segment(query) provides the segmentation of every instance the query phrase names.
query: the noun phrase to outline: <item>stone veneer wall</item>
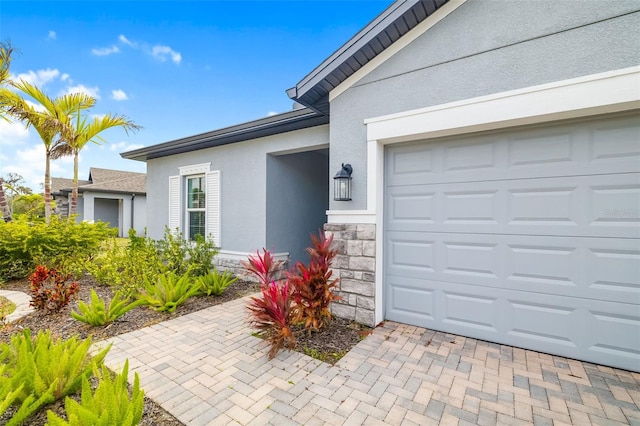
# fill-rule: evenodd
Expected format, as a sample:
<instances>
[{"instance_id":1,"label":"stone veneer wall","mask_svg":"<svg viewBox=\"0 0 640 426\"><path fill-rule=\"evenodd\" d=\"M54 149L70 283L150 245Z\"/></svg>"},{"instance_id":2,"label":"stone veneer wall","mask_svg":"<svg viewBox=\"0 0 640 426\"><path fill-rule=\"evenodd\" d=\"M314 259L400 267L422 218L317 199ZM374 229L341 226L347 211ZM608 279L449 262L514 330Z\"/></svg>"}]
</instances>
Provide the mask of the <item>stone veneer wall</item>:
<instances>
[{"instance_id":1,"label":"stone veneer wall","mask_svg":"<svg viewBox=\"0 0 640 426\"><path fill-rule=\"evenodd\" d=\"M213 266L220 271L230 271L242 280L253 282L258 282L257 278L253 274L247 273L245 268L241 265L241 260L230 258L226 258L222 256L218 255L212 261ZM275 275L275 280L280 280L283 276L283 272L288 269L288 260L282 262L278 270ZM242 259L245 261L248 259Z\"/></svg>"},{"instance_id":2,"label":"stone veneer wall","mask_svg":"<svg viewBox=\"0 0 640 426\"><path fill-rule=\"evenodd\" d=\"M324 224L325 236L333 235L333 246L339 253L334 259L332 266L334 276L340 278L338 294L342 297L341 301L333 302L331 309L334 315L359 322L371 326L375 326L374 312L375 306L375 224Z\"/></svg>"}]
</instances>

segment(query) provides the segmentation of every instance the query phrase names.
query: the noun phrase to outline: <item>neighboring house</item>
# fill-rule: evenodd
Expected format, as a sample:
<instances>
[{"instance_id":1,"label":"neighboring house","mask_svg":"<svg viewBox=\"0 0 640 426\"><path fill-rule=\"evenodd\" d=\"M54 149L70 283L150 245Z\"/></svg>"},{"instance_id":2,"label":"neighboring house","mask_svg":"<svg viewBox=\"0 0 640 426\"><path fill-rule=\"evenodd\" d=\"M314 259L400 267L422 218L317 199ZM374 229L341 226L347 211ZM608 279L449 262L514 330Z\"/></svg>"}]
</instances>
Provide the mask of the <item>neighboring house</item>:
<instances>
[{"instance_id":1,"label":"neighboring house","mask_svg":"<svg viewBox=\"0 0 640 426\"><path fill-rule=\"evenodd\" d=\"M341 281L342 302L333 306L334 313L373 325L386 319L545 352L640 371L640 4L636 1L584 2L561 1L397 1L286 93L306 108L125 153L123 157L147 162L150 233L159 237L165 225L213 235L229 265L263 246L298 259L311 231L325 224L341 251L334 264ZM332 178L343 162L353 165L352 201L334 201Z\"/></svg>"},{"instance_id":2,"label":"neighboring house","mask_svg":"<svg viewBox=\"0 0 640 426\"><path fill-rule=\"evenodd\" d=\"M101 221L109 223L110 227L117 228L119 237L127 237L130 228L135 229L138 235L142 235L145 231L147 221L146 204L146 174L115 170L96 168L91 167L88 180L78 180L78 200L76 212L78 221ZM53 177L52 182L52 197L56 204L56 213L63 217L68 217L73 181L72 179Z\"/></svg>"}]
</instances>

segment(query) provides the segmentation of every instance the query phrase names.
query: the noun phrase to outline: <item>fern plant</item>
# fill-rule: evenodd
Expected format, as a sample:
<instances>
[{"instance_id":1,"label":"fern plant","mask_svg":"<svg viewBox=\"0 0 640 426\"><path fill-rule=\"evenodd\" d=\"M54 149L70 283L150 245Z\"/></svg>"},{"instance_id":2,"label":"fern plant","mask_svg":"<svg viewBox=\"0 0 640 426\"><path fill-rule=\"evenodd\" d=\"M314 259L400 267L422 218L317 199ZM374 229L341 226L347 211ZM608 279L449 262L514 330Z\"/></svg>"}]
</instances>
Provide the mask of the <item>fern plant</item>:
<instances>
[{"instance_id":1,"label":"fern plant","mask_svg":"<svg viewBox=\"0 0 640 426\"><path fill-rule=\"evenodd\" d=\"M174 312L178 306L182 304L191 297L197 294L199 290L194 282L189 269L186 273L180 276L173 272L169 272L159 276L154 283L145 278L144 289L136 295L140 304L147 305L157 311Z\"/></svg>"},{"instance_id":2,"label":"fern plant","mask_svg":"<svg viewBox=\"0 0 640 426\"><path fill-rule=\"evenodd\" d=\"M12 405L18 405L18 409L7 423L10 426L23 424L27 419L41 407L46 404L50 403L54 401L52 391L49 391L40 396L38 400L32 394L18 404L16 404L24 388L24 384L18 383L5 373L8 368L8 364L0 364L0 415L4 414ZM4 345L2 351L5 355L9 349L9 345Z\"/></svg>"},{"instance_id":3,"label":"fern plant","mask_svg":"<svg viewBox=\"0 0 640 426\"><path fill-rule=\"evenodd\" d=\"M140 390L139 375L135 373L133 387L130 396L127 384L128 370L128 360L126 360L122 373L117 375L112 379L110 370L103 366L101 374L97 372L100 380L95 392L91 389L89 381L85 376L82 380L82 387L80 403L68 397L64 400L68 422L61 418L51 411L47 411L48 425L55 426L82 426L86 425L103 426L117 425L122 426L135 426L141 422L144 404L144 391Z\"/></svg>"},{"instance_id":4,"label":"fern plant","mask_svg":"<svg viewBox=\"0 0 640 426\"><path fill-rule=\"evenodd\" d=\"M88 354L92 343L91 337L81 341L74 337L63 341L62 339L52 340L50 331L38 333L32 341L30 330L26 329L22 334L14 334L11 338L11 343L0 345L0 365L4 365L2 373L3 380L2 389L10 389L3 399L12 399L11 404L20 404L20 408L8 424L13 425L21 424L24 420L43 406L75 392L80 388L83 377L89 377L92 373L94 366L102 364L110 346L98 353L93 358ZM11 383L7 387L6 379Z\"/></svg>"},{"instance_id":5,"label":"fern plant","mask_svg":"<svg viewBox=\"0 0 640 426\"><path fill-rule=\"evenodd\" d=\"M214 295L219 296L232 284L237 281L238 278L233 276L233 275L229 270L221 273L214 268L213 271L205 275L196 278L196 285L200 294L205 294L208 296Z\"/></svg>"},{"instance_id":6,"label":"fern plant","mask_svg":"<svg viewBox=\"0 0 640 426\"><path fill-rule=\"evenodd\" d=\"M91 294L91 303L89 306L81 300L78 304L78 310L81 312L72 311L71 316L75 319L93 326L102 326L111 323L119 318L129 311L142 304L139 300L131 302L129 298L126 296L124 291L116 291L107 308L104 302L92 288Z\"/></svg>"}]
</instances>

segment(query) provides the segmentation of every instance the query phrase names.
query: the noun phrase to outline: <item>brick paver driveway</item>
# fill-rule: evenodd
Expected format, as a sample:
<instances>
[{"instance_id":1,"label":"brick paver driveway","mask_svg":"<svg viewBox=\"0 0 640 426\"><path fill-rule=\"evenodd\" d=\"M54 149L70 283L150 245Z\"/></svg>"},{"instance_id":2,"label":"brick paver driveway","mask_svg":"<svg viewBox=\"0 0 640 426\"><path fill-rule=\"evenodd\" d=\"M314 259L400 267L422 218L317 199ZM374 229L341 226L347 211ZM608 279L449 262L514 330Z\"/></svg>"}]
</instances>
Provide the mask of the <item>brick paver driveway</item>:
<instances>
[{"instance_id":1,"label":"brick paver driveway","mask_svg":"<svg viewBox=\"0 0 640 426\"><path fill-rule=\"evenodd\" d=\"M187 425L244 424L366 425L493 424L640 424L640 374L634 373L395 323L387 322L348 353L335 367L294 352L280 352L274 360L267 361L265 343L251 335L246 323L245 299L240 299L110 339L114 344L107 358L109 367L119 370L128 357L131 370L139 372L146 394Z\"/></svg>"}]
</instances>

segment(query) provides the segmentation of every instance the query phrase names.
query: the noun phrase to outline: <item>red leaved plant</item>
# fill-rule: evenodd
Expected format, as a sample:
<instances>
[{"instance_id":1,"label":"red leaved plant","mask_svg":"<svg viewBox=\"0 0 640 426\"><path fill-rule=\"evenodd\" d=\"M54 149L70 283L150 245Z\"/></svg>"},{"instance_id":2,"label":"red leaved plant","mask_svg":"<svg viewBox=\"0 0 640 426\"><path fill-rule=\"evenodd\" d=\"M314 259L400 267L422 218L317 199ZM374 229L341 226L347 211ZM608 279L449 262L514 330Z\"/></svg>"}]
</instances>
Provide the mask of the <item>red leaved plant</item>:
<instances>
[{"instance_id":1,"label":"red leaved plant","mask_svg":"<svg viewBox=\"0 0 640 426\"><path fill-rule=\"evenodd\" d=\"M268 250L263 249L263 254L257 253L257 257L249 256L248 262L242 262L245 268L259 279L262 292L262 298L252 297L247 307L251 315L250 324L259 330L271 345L271 349L268 356L271 360L283 346L288 349L295 347L295 338L290 327L291 307L292 303L291 292L288 282L277 284L273 277L279 265Z\"/></svg>"},{"instance_id":2,"label":"red leaved plant","mask_svg":"<svg viewBox=\"0 0 640 426\"><path fill-rule=\"evenodd\" d=\"M79 291L79 284L75 282L67 284L71 274L63 274L54 268L50 269L43 265L38 265L35 272L29 276L31 296L30 306L38 310L43 310L49 312L58 312L68 305L73 295Z\"/></svg>"},{"instance_id":3,"label":"red leaved plant","mask_svg":"<svg viewBox=\"0 0 640 426\"><path fill-rule=\"evenodd\" d=\"M318 236L311 234L312 247L307 248L310 258L309 267L300 262L297 263L294 270L285 274L293 289L294 305L292 309L292 320L296 323L302 322L308 331L317 331L330 322L331 318L329 307L332 301L341 300L341 297L333 293L340 279L332 279L331 262L337 254L337 250L330 249L333 237L326 238L324 232L320 231Z\"/></svg>"},{"instance_id":4,"label":"red leaved plant","mask_svg":"<svg viewBox=\"0 0 640 426\"><path fill-rule=\"evenodd\" d=\"M262 298L252 297L247 308L251 313L251 317L250 321L251 325L261 331L267 341L272 345L268 355L269 359L274 358L280 348L292 349L296 346L295 338L290 327L291 303L291 292L287 281L280 285L273 281L268 286L262 286Z\"/></svg>"},{"instance_id":5,"label":"red leaved plant","mask_svg":"<svg viewBox=\"0 0 640 426\"><path fill-rule=\"evenodd\" d=\"M261 287L268 286L273 280L274 275L281 263L275 261L273 256L270 251L263 248L263 254L261 255L259 251L256 251L256 257L249 256L247 262L241 262L242 266L250 273L254 274L259 280Z\"/></svg>"}]
</instances>

